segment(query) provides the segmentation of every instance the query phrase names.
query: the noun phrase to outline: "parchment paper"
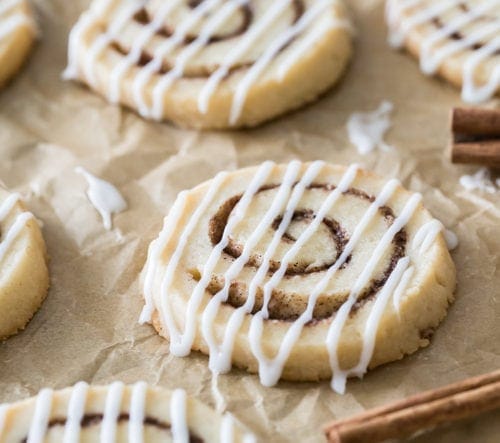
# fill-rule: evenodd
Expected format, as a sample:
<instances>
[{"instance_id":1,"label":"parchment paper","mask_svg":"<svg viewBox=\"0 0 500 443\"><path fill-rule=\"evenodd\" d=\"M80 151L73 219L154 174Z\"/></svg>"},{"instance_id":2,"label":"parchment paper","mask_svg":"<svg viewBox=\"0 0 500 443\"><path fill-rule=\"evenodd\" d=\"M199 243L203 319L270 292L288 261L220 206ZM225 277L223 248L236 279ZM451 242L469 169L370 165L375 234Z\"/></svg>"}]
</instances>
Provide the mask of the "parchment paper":
<instances>
[{"instance_id":1,"label":"parchment paper","mask_svg":"<svg viewBox=\"0 0 500 443\"><path fill-rule=\"evenodd\" d=\"M458 269L457 299L427 349L371 372L361 381L349 381L344 397L331 392L328 383L280 383L276 388L262 388L256 376L236 370L218 380L229 410L266 441L322 442L321 426L332 418L345 416L427 389L500 367L500 261L500 195L465 192L458 183L459 176L477 169L450 165L443 152L447 141L447 115L451 106L460 104L458 91L439 80L422 76L413 58L393 51L386 44L382 0L351 0L351 8L358 30L355 57L341 84L315 104L255 130L239 132L195 132L143 120L134 113L112 105L82 86L59 79L65 65L67 37L70 27L89 1L37 0L42 37L27 65L7 89L0 92L0 177L8 188L22 193L30 209L42 220L50 257L51 287L48 297L25 331L0 345L0 401L12 401L36 394L43 387L61 388L82 380L99 385L119 379L130 383L140 379L169 388L181 387L208 404L215 404L206 357L197 353L182 359L169 356L166 344L150 327L136 324L143 303L138 280L149 242L157 235L163 218L180 190L189 188L223 170L257 164L268 158L281 163L296 158L306 161L318 159L344 164L356 161L386 177L398 177L411 190L422 192L428 209L459 235L460 246L452 253ZM386 139L395 149L390 152L378 151L363 157L348 143L345 124L351 112L375 109L384 98L395 103L394 126ZM85 196L86 182L73 169L79 164L116 185L128 201L129 209L114 218L115 231L106 232L98 215ZM421 442L499 441L500 413L495 413L417 438Z\"/></svg>"}]
</instances>

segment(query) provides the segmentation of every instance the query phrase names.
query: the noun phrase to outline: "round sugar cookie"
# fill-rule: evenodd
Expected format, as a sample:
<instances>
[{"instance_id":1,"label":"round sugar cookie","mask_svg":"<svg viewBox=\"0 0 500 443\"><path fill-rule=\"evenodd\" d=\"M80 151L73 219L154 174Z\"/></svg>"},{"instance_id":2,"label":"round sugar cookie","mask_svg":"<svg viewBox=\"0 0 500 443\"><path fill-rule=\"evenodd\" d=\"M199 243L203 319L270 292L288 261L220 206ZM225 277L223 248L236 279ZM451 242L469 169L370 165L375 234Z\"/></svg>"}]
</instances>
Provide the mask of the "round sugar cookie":
<instances>
[{"instance_id":1,"label":"round sugar cookie","mask_svg":"<svg viewBox=\"0 0 500 443\"><path fill-rule=\"evenodd\" d=\"M128 386L118 381L106 386L90 386L83 382L78 382L75 386L57 391L43 389L37 396L15 403L0 405L0 440L7 442L42 441L47 443L68 442L140 442L149 443L179 441L188 441L192 443L216 443L220 442L251 443L256 441L252 434L246 431L230 414L220 415L200 402L186 395L185 391L179 389L172 392L161 388L148 386L144 381Z\"/></svg>"},{"instance_id":2,"label":"round sugar cookie","mask_svg":"<svg viewBox=\"0 0 500 443\"><path fill-rule=\"evenodd\" d=\"M18 194L11 194L0 187L0 340L4 339L25 327L28 322L40 306L47 293L49 282L48 270L46 262L46 249L39 226L32 214L25 209Z\"/></svg>"},{"instance_id":3,"label":"round sugar cookie","mask_svg":"<svg viewBox=\"0 0 500 443\"><path fill-rule=\"evenodd\" d=\"M26 0L2 0L0 3L0 87L4 86L7 81L12 78L20 68L24 62L36 38L36 28L31 8Z\"/></svg>"},{"instance_id":4,"label":"round sugar cookie","mask_svg":"<svg viewBox=\"0 0 500 443\"><path fill-rule=\"evenodd\" d=\"M341 0L208 0L199 1L179 0L147 0L95 0L73 28L69 40L68 68L65 72L66 78L77 79L99 92L113 103L121 103L136 110L144 117L172 121L180 125L198 128L220 128L254 126L312 101L334 84L343 73L351 53L350 24Z\"/></svg>"},{"instance_id":5,"label":"round sugar cookie","mask_svg":"<svg viewBox=\"0 0 500 443\"><path fill-rule=\"evenodd\" d=\"M234 365L259 373L262 383L269 386L281 379L302 381L332 378L332 388L343 393L347 376L363 376L367 369L402 357L428 345L431 333L445 316L455 288L455 268L442 234L443 227L422 205L420 195L405 190L397 180L385 180L354 165L347 168L318 162L304 163L294 161L284 166L265 161L261 166L217 174L215 178L179 195L165 220L163 229L150 246L143 277L145 304L140 321L152 323L159 333L170 341L170 353L182 357L197 349L208 354L210 369L216 373L226 372Z\"/></svg>"},{"instance_id":6,"label":"round sugar cookie","mask_svg":"<svg viewBox=\"0 0 500 443\"><path fill-rule=\"evenodd\" d=\"M487 101L500 91L500 2L493 0L387 0L386 15L390 33L389 38L391 44L397 47L405 47L420 60L420 68L426 75L439 74L454 85L462 88L462 100L472 103Z\"/></svg>"}]
</instances>

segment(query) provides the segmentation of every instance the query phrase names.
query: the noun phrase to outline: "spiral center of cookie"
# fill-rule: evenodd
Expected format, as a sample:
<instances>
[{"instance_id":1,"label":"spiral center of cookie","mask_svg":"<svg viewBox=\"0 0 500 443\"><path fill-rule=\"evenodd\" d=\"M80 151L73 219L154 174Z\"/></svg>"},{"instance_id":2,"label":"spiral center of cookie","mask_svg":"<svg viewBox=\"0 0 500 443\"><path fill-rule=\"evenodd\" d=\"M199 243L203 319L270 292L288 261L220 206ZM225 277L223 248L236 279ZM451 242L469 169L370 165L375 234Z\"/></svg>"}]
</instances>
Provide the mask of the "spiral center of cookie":
<instances>
[{"instance_id":1,"label":"spiral center of cookie","mask_svg":"<svg viewBox=\"0 0 500 443\"><path fill-rule=\"evenodd\" d=\"M247 256L243 270L230 284L228 303L235 307L243 306L248 296L249 282L263 264L267 264L267 280L283 267L283 259L318 216L317 212L321 204L334 187L323 184L313 184L306 190L308 197L284 222L286 212L284 208L251 251L245 251L245 246L258 226L264 214L278 191L278 185L268 185L258 190L251 203L246 217L235 226L228 237L228 243L224 250L226 266L243 255ZM364 210L374 198L357 189L347 189L337 207L320 219L317 227L307 241L302 243L293 260L287 261L282 282L273 291L268 307L271 319L294 320L306 309L310 291L327 270L338 261L352 233L345 227L355 225L355 212L359 209ZM378 220L368 233L366 250L356 249L339 266L335 283L319 298L314 310L314 320L330 317L348 297L352 282L362 270L373 245L395 220L391 208L384 206L378 209ZM384 284L400 258L405 254L406 234L403 229L395 237L390 251L383 259L381 265L368 286L364 288L358 300L358 306L374 295ZM214 216L210 219L208 233L212 245L217 245L223 237L226 227L237 212L242 195L237 195L228 199L219 207ZM225 283L222 270L213 274L208 290L213 294L221 290ZM254 313L263 307L264 290L261 285L255 295ZM281 235L271 255L268 249L278 231Z\"/></svg>"}]
</instances>

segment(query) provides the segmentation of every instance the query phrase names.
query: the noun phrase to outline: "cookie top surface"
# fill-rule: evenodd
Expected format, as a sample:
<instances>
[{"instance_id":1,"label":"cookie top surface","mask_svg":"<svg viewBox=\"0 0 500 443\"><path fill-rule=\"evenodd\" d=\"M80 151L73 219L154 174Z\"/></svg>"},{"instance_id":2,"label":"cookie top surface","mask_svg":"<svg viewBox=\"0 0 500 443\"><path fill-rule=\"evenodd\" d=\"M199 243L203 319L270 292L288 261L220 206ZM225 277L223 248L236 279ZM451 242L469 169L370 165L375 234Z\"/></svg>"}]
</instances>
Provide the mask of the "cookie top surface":
<instances>
[{"instance_id":1,"label":"cookie top surface","mask_svg":"<svg viewBox=\"0 0 500 443\"><path fill-rule=\"evenodd\" d=\"M186 125L226 127L257 123L258 114L280 113L296 107L313 93L312 77L315 69L330 69L330 85L340 74L350 54L350 26L344 9L338 0L282 0L271 2L262 0L148 1L104 1L98 0L81 17L70 35L67 77L82 80L105 95L112 102L120 102L135 108L144 116L159 119L171 119ZM267 93L267 102L260 96L267 91L278 94L282 88L290 91L274 103ZM330 63L334 63L336 68L331 70Z\"/></svg>"},{"instance_id":2,"label":"cookie top surface","mask_svg":"<svg viewBox=\"0 0 500 443\"><path fill-rule=\"evenodd\" d=\"M180 195L165 220L163 231L151 245L144 275L145 308L141 320L148 321L156 310L160 331L169 337L171 352L177 355L186 355L191 347L209 350L212 369L221 372L229 369L234 338L246 341L259 365L260 375L267 385L276 382L293 350L311 347L337 349L345 323L363 332L368 315L382 294L394 300L385 304L387 316L397 316L409 294L418 294L434 277L435 270L441 266L450 270L450 278L443 283L448 296L454 291L453 268L441 231L443 226L421 205L421 196L404 190L396 180L386 181L355 166L349 168L317 162L306 164L295 161L285 166L267 162L258 167L220 174L210 181ZM396 297L393 293L406 272L405 286ZM278 352L280 362L269 364L269 355ZM262 351L261 340L272 350ZM232 324L224 330L216 329L223 324ZM369 333L376 336L376 324ZM266 342L266 333L272 337L271 342Z\"/></svg>"},{"instance_id":3,"label":"cookie top surface","mask_svg":"<svg viewBox=\"0 0 500 443\"><path fill-rule=\"evenodd\" d=\"M419 58L422 71L428 74L439 73L451 82L462 87L462 97L464 101L475 103L487 100L499 92L500 84L500 2L488 0L388 0L387 5L387 20L390 30L390 43L396 46L406 46L413 54Z\"/></svg>"},{"instance_id":4,"label":"cookie top surface","mask_svg":"<svg viewBox=\"0 0 500 443\"><path fill-rule=\"evenodd\" d=\"M118 381L106 386L90 386L83 382L78 382L75 386L57 391L45 388L36 396L16 403L0 405L0 438L6 443L23 441L34 442L75 442L82 441L89 442L106 441L146 443L180 441L215 443L222 441L251 443L257 440L248 432L229 414L221 415L189 396L181 389L171 391L149 386L144 381L128 386Z\"/></svg>"}]
</instances>

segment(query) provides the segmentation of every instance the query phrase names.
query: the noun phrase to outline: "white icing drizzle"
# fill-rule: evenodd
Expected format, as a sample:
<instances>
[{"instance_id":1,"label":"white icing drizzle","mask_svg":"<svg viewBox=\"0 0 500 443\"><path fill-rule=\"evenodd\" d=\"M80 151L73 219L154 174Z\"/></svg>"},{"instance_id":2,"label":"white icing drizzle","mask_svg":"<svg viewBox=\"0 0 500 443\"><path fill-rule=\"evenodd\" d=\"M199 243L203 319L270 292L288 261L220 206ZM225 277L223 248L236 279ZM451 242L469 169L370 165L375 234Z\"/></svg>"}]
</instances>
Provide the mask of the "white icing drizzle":
<instances>
[{"instance_id":1,"label":"white icing drizzle","mask_svg":"<svg viewBox=\"0 0 500 443\"><path fill-rule=\"evenodd\" d=\"M232 443L234 440L234 417L229 413L225 413L222 419L220 431L220 443Z\"/></svg>"},{"instance_id":2,"label":"white icing drizzle","mask_svg":"<svg viewBox=\"0 0 500 443\"><path fill-rule=\"evenodd\" d=\"M124 384L121 382L115 382L110 385L107 393L105 406L100 433L100 443L107 443L115 441L118 421L124 388Z\"/></svg>"},{"instance_id":3,"label":"white icing drizzle","mask_svg":"<svg viewBox=\"0 0 500 443\"><path fill-rule=\"evenodd\" d=\"M131 396L129 414L129 426L128 428L129 434L128 438L130 443L143 443L144 439L144 423L146 408L147 384L141 380L133 386Z\"/></svg>"},{"instance_id":4,"label":"white icing drizzle","mask_svg":"<svg viewBox=\"0 0 500 443\"><path fill-rule=\"evenodd\" d=\"M447 246L449 250L453 250L457 248L459 243L459 240L456 234L452 231L448 229L444 229L444 235Z\"/></svg>"},{"instance_id":5,"label":"white icing drizzle","mask_svg":"<svg viewBox=\"0 0 500 443\"><path fill-rule=\"evenodd\" d=\"M151 321L152 315L155 308L152 288L157 267L156 264L158 262L164 247L169 241L173 232L177 225L181 216L186 203L186 191L182 191L177 198L167 217L164 218L164 225L160 237L152 242L148 252L148 257L147 261L148 265L144 280L144 289L145 305L140 316L139 323L143 324Z\"/></svg>"},{"instance_id":6,"label":"white icing drizzle","mask_svg":"<svg viewBox=\"0 0 500 443\"><path fill-rule=\"evenodd\" d=\"M153 117L157 119L161 119L163 114L163 97L168 88L172 85L174 81L182 77L187 62L207 44L211 37L220 26L227 21L238 8L244 4L248 3L248 0L234 0L221 6L220 11L212 17L202 29L198 37L189 45L184 49L176 59L173 69L163 76L153 90Z\"/></svg>"},{"instance_id":7,"label":"white icing drizzle","mask_svg":"<svg viewBox=\"0 0 500 443\"><path fill-rule=\"evenodd\" d=\"M260 344L263 328L263 320L259 315L256 320L252 320L250 332L252 350L256 355L259 361L259 367L263 365L260 374L262 383L266 385L272 385L276 383L280 376L284 365L305 324L313 318L313 311L318 297L325 289L328 283L339 269L346 261L366 228L374 217L378 209L385 204L399 184L398 180L391 180L385 186L378 198L372 203L353 233L343 252L338 259L327 271L322 279L314 288L309 297L306 309L296 321L292 325L287 332L276 357L272 360L266 359Z\"/></svg>"},{"instance_id":8,"label":"white icing drizzle","mask_svg":"<svg viewBox=\"0 0 500 443\"><path fill-rule=\"evenodd\" d=\"M332 0L320 0L304 13L296 23L288 28L273 41L268 46L264 52L251 67L239 83L236 89L232 104L229 121L231 125L235 124L242 112L246 99L251 87L272 61L277 54L294 38L308 27L326 10L326 8L332 5Z\"/></svg>"},{"instance_id":9,"label":"white icing drizzle","mask_svg":"<svg viewBox=\"0 0 500 443\"><path fill-rule=\"evenodd\" d=\"M102 53L119 34L136 13L142 8L142 2L130 1L123 3L124 7L119 12L113 21L110 23L107 31L97 37L90 47L83 66L83 70L86 78L91 86L95 87L97 83L97 78L95 70L95 62Z\"/></svg>"},{"instance_id":10,"label":"white icing drizzle","mask_svg":"<svg viewBox=\"0 0 500 443\"><path fill-rule=\"evenodd\" d=\"M145 88L152 77L161 67L163 62L163 58L181 45L190 31L199 23L204 16L220 3L220 0L208 0L199 4L192 12L184 22L180 23L174 32L174 34L155 49L152 60L143 68L140 71L133 83L132 89L135 102L140 114L147 117L151 115L150 107L146 103L144 99Z\"/></svg>"},{"instance_id":11,"label":"white icing drizzle","mask_svg":"<svg viewBox=\"0 0 500 443\"><path fill-rule=\"evenodd\" d=\"M189 443L189 433L187 425L187 399L186 392L181 389L177 389L172 392L170 406L171 428L174 443Z\"/></svg>"},{"instance_id":12,"label":"white icing drizzle","mask_svg":"<svg viewBox=\"0 0 500 443\"><path fill-rule=\"evenodd\" d=\"M83 382L79 382L73 387L73 391L69 400L67 416L64 433L63 442L66 443L78 443L80 440L81 422L85 413L85 404L89 387L87 383Z\"/></svg>"},{"instance_id":13,"label":"white icing drizzle","mask_svg":"<svg viewBox=\"0 0 500 443\"><path fill-rule=\"evenodd\" d=\"M349 118L347 124L347 128L350 142L355 146L360 154L365 155L378 148L385 150L391 149L384 140L384 135L391 126L390 115L393 109L393 104L387 101L383 101L375 111L366 113L353 113Z\"/></svg>"},{"instance_id":14,"label":"white icing drizzle","mask_svg":"<svg viewBox=\"0 0 500 443\"><path fill-rule=\"evenodd\" d=\"M52 403L53 391L50 389L42 389L39 393L36 399L35 407L27 438L27 443L43 443L44 437L46 433L49 421Z\"/></svg>"},{"instance_id":15,"label":"white icing drizzle","mask_svg":"<svg viewBox=\"0 0 500 443\"><path fill-rule=\"evenodd\" d=\"M218 190L227 177L227 173L223 172L215 177L203 199L190 219L180 237L175 250L168 264L161 286L161 292L165 291L169 288L179 261L181 257L190 235L195 228L200 218L216 194ZM170 241L172 233L179 222L184 207L186 202L186 193L181 193L169 214L165 219L165 223L164 236L158 239L158 243L151 248L150 247L151 261L148 257L148 263L153 263L157 261L165 245ZM155 275L156 269L153 267L147 270L144 283L146 300L146 305L141 315L140 321L143 323L151 321L151 316L155 306L152 291L153 280ZM165 307L161 313L164 319L168 318L169 324L173 324L175 328L175 322L172 316L167 302ZM177 333L179 336L178 330L174 329Z\"/></svg>"},{"instance_id":16,"label":"white icing drizzle","mask_svg":"<svg viewBox=\"0 0 500 443\"><path fill-rule=\"evenodd\" d=\"M90 9L83 13L78 22L71 31L68 40L68 65L62 74L62 78L68 80L77 78L78 70L78 55L79 45L84 36L101 16L108 12L113 4L115 0L102 0L99 2L93 2Z\"/></svg>"},{"instance_id":17,"label":"white icing drizzle","mask_svg":"<svg viewBox=\"0 0 500 443\"><path fill-rule=\"evenodd\" d=\"M231 282L241 271L249 259L253 249L282 210L284 202L288 199L300 169L300 162L294 161L288 165L281 185L268 211L247 241L241 254L231 265L224 275L224 287L213 296L204 311L202 321L202 330L203 336L210 350L210 368L215 373L227 372L231 365L231 356L236 332L240 327L245 315L252 310L255 302L256 286L251 281L249 293L245 304L233 312L226 328L222 345L218 345L213 335L212 325L221 303L227 300ZM316 162L311 167L315 176L324 163ZM313 178L312 174L305 174L301 181L310 184ZM265 257L261 266L269 266L269 255L266 250ZM273 241L271 247L276 246L279 241ZM294 214L287 209L287 214ZM229 237L230 231L224 232Z\"/></svg>"},{"instance_id":18,"label":"white icing drizzle","mask_svg":"<svg viewBox=\"0 0 500 443\"><path fill-rule=\"evenodd\" d=\"M211 387L212 395L215 401L215 407L216 411L221 413L225 411L226 406L226 402L224 397L220 389L218 384L219 374L218 372L212 371L211 382Z\"/></svg>"},{"instance_id":19,"label":"white icing drizzle","mask_svg":"<svg viewBox=\"0 0 500 443\"><path fill-rule=\"evenodd\" d=\"M0 4L0 40L4 39L20 27L25 26L31 29L36 30L35 24L31 18L24 13L18 12L8 15L12 10L21 4L21 0L3 0Z\"/></svg>"},{"instance_id":20,"label":"white icing drizzle","mask_svg":"<svg viewBox=\"0 0 500 443\"><path fill-rule=\"evenodd\" d=\"M414 266L409 266L404 272L399 283L394 291L393 298L393 304L394 308L399 316L400 312L400 308L402 299L406 292L410 281L414 273Z\"/></svg>"},{"instance_id":21,"label":"white icing drizzle","mask_svg":"<svg viewBox=\"0 0 500 443\"><path fill-rule=\"evenodd\" d=\"M29 221L34 219L34 215L29 212L22 212L16 216L14 223L10 226L7 231L3 233L2 240L0 243L0 260L2 260L9 249ZM4 201L0 207L0 222L4 222L15 206L20 200L20 195L16 193L8 196Z\"/></svg>"},{"instance_id":22,"label":"white icing drizzle","mask_svg":"<svg viewBox=\"0 0 500 443\"><path fill-rule=\"evenodd\" d=\"M220 27L232 16L236 10L250 0L232 0L221 4L221 0L206 0L195 7L184 21L178 24L175 33L155 48L152 59L143 67L139 69L132 82L132 92L134 101L141 115L161 119L164 112L164 94L171 85L183 75L186 65L202 48ZM230 124L237 123L251 86L263 73L278 53L291 41L306 30L327 8L332 6L337 0L320 0L305 11L298 21L278 35L257 59L238 84L235 91L229 119ZM248 51L252 46L283 13L290 6L291 0L277 0L270 4L263 17L254 24L228 53L221 64L209 78L199 97L198 105L200 112L207 113L210 100L220 83L229 73L231 69ZM121 99L120 82L138 60L143 49L161 27L170 13L183 2L175 0L162 5L151 22L145 25L134 42L130 51L113 69L110 76L107 95L110 101L115 103ZM93 41L82 65L82 74L90 84L95 87L97 79L94 69L95 63L102 53L119 34L132 18L135 13L143 6L143 2L131 2L127 6L120 9L110 22L108 30ZM110 7L109 1L100 10L94 9L84 14L71 33L69 40L68 59L68 66L62 76L67 79L76 77L78 72L77 59L79 42L85 34ZM209 13L208 19L197 38L185 46L176 58L171 70L160 78L153 88L152 103L148 104L145 98L145 92L154 75L161 69L164 58L180 47L188 34ZM317 41L325 30L324 26L314 29L292 50L288 53L283 64L280 64L278 77L282 80L288 71ZM327 23L328 27L351 28L348 20L331 20Z\"/></svg>"},{"instance_id":23,"label":"white icing drizzle","mask_svg":"<svg viewBox=\"0 0 500 443\"><path fill-rule=\"evenodd\" d=\"M461 32L475 20L500 4L499 0L488 0L476 6L471 7L469 11L460 11L460 15L452 19L441 28L429 33L423 40L420 53L420 65L423 72L427 74L435 74L447 58L468 49L481 42L486 38L491 39L480 48L472 51L467 57L463 66L462 85L462 99L467 102L474 103L482 102L492 97L497 91L500 86L500 65L495 66L486 84L476 85L475 75L482 64L500 49L500 20L487 23L470 32ZM389 40L390 44L396 47L401 47L410 32L418 26L423 24L449 10L458 7L461 1L457 0L440 1L426 7L422 10L407 18L402 18L407 10L413 7L422 6L424 0L388 0L386 14L390 31ZM449 37L460 31L463 38L458 41Z\"/></svg>"},{"instance_id":24,"label":"white icing drizzle","mask_svg":"<svg viewBox=\"0 0 500 443\"><path fill-rule=\"evenodd\" d=\"M387 230L375 248L368 262L358 278L354 283L348 298L337 312L330 326L326 341L330 356L330 361L333 372L331 385L334 390L339 393L344 393L347 377L352 373L351 370L341 370L337 355L338 346L341 336L342 329L346 322L349 314L363 288L368 282L375 268L392 241L394 237L408 222L421 201L422 197L420 194L414 194L408 201L402 211ZM359 366L354 369L356 375L362 373ZM371 332L376 335L376 327ZM363 340L363 349L366 343ZM389 280L385 283L388 285Z\"/></svg>"},{"instance_id":25,"label":"white icing drizzle","mask_svg":"<svg viewBox=\"0 0 500 443\"><path fill-rule=\"evenodd\" d=\"M257 172L233 211L232 216L228 221L221 239L219 243L214 247L203 268L200 280L195 287L189 300L186 316L186 325L184 334L180 333L177 328L168 301L168 286L164 285L168 280L164 279L161 290L160 311L169 331L170 343L170 351L173 355L180 356L185 356L189 354L193 343L196 329L196 314L214 269L228 243L229 238L229 234L238 223L244 218L246 210L256 192L264 184L274 165L272 162L265 162L259 168ZM176 262L179 258L177 249L171 258ZM206 196L200 205L206 204ZM183 240L182 235L179 243ZM166 271L165 275L167 278L168 274Z\"/></svg>"},{"instance_id":26,"label":"white icing drizzle","mask_svg":"<svg viewBox=\"0 0 500 443\"><path fill-rule=\"evenodd\" d=\"M5 426L7 413L8 405L6 404L0 404L0 437L1 437L5 430Z\"/></svg>"},{"instance_id":27,"label":"white icing drizzle","mask_svg":"<svg viewBox=\"0 0 500 443\"><path fill-rule=\"evenodd\" d=\"M220 83L229 73L231 68L251 47L254 43L277 18L284 12L286 7L290 4L290 0L278 0L273 2L262 18L250 29L240 41L227 55L222 65L210 76L199 97L198 106L200 112L205 113L208 111L209 104L211 97Z\"/></svg>"},{"instance_id":28,"label":"white icing drizzle","mask_svg":"<svg viewBox=\"0 0 500 443\"><path fill-rule=\"evenodd\" d=\"M82 167L77 167L74 171L84 176L90 188L87 191L87 195L90 201L102 217L104 226L108 230L112 229L112 215L123 211L127 208L127 204L123 197L115 186L104 180L93 175Z\"/></svg>"},{"instance_id":29,"label":"white icing drizzle","mask_svg":"<svg viewBox=\"0 0 500 443\"><path fill-rule=\"evenodd\" d=\"M183 0L174 0L170 2L166 2L162 5L154 19L144 27L138 37L134 42L130 51L124 59L113 68L110 75L108 99L113 103L118 103L121 97L120 83L122 79L135 63L136 64L140 59L143 47L150 41L155 34L164 24L168 16Z\"/></svg>"},{"instance_id":30,"label":"white icing drizzle","mask_svg":"<svg viewBox=\"0 0 500 443\"><path fill-rule=\"evenodd\" d=\"M498 189L498 185L493 182L490 171L486 167L480 168L477 172L471 175L464 175L460 177L460 184L468 191L472 191L477 190L485 192L492 194L496 193Z\"/></svg>"}]
</instances>

